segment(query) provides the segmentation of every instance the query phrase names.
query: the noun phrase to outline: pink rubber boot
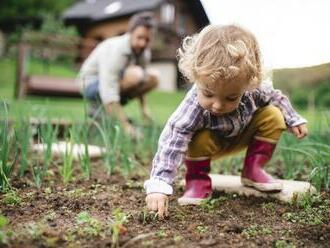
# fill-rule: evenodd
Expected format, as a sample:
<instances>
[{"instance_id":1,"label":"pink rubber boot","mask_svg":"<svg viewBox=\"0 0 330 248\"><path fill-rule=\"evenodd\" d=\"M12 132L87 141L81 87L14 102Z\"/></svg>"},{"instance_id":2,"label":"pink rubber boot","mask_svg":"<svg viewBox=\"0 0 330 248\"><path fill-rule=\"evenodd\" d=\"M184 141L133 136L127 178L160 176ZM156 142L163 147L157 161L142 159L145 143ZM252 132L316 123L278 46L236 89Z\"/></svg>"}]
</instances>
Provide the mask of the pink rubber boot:
<instances>
[{"instance_id":1,"label":"pink rubber boot","mask_svg":"<svg viewBox=\"0 0 330 248\"><path fill-rule=\"evenodd\" d=\"M204 160L198 161L186 160L185 162L187 169L185 177L186 182L184 195L177 200L180 205L197 205L201 203L201 201L207 199L211 195L212 191L211 179L208 174L210 171L210 159L206 159Z\"/></svg>"},{"instance_id":2,"label":"pink rubber boot","mask_svg":"<svg viewBox=\"0 0 330 248\"><path fill-rule=\"evenodd\" d=\"M269 192L274 191L272 192L281 191L283 187L282 183L274 179L267 173L262 169L271 158L276 146L277 145L264 141L254 139L248 148L245 159L241 179L241 183L245 186L252 187L260 191Z\"/></svg>"}]
</instances>

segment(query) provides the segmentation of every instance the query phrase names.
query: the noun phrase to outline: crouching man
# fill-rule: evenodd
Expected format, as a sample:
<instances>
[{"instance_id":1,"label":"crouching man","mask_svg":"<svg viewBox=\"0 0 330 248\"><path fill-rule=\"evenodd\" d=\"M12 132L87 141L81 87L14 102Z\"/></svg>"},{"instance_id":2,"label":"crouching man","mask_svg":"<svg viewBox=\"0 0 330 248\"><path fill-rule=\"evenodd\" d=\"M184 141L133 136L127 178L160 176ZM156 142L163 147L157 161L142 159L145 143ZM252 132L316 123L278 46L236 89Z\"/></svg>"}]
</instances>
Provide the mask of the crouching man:
<instances>
[{"instance_id":1,"label":"crouching man","mask_svg":"<svg viewBox=\"0 0 330 248\"><path fill-rule=\"evenodd\" d=\"M145 68L150 63L151 57L150 45L153 38L156 23L152 13L146 12L133 15L129 22L128 32L123 35L109 38L101 42L92 52L82 65L78 78L81 88L82 93L88 100L92 101L92 105L102 103L106 111L109 115L118 119L124 130L127 134L134 138L138 135L136 128L130 123L122 107L131 99L138 98L139 100L143 117L150 122L151 118L150 113L145 100L145 94L149 92L158 85L158 79L157 72Z\"/></svg>"}]
</instances>

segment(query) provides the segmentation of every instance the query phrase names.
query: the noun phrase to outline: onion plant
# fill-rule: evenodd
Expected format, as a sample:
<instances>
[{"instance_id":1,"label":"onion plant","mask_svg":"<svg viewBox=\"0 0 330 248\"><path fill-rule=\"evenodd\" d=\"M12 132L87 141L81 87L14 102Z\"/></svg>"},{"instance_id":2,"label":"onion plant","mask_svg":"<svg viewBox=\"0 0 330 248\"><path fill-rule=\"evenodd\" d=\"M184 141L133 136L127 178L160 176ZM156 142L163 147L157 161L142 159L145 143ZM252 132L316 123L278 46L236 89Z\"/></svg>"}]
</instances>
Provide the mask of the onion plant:
<instances>
[{"instance_id":1,"label":"onion plant","mask_svg":"<svg viewBox=\"0 0 330 248\"><path fill-rule=\"evenodd\" d=\"M80 165L85 177L88 179L90 178L91 172L91 165L88 147L89 143L88 137L89 129L89 125L87 109L87 102L84 96L84 122L79 136L81 137L80 139L82 142L84 146L84 151L80 156Z\"/></svg>"},{"instance_id":2,"label":"onion plant","mask_svg":"<svg viewBox=\"0 0 330 248\"><path fill-rule=\"evenodd\" d=\"M58 131L58 126L53 127L53 125L50 120L49 120L44 123L41 124L40 127L37 132L38 142L42 141L41 142L43 145L43 163L41 164L37 159L36 164L37 165L32 164L31 166L33 178L36 186L39 188L41 187L43 180L43 179L47 172L52 158L52 147L56 140L57 135Z\"/></svg>"},{"instance_id":3,"label":"onion plant","mask_svg":"<svg viewBox=\"0 0 330 248\"><path fill-rule=\"evenodd\" d=\"M91 170L91 165L88 147L89 144L88 139L88 124L83 123L85 124L81 125L73 125L71 128L71 139L72 145L75 144L83 144L83 151L79 151L78 156L79 154L79 158L80 166L81 168L85 178L88 179L90 178Z\"/></svg>"},{"instance_id":4,"label":"onion plant","mask_svg":"<svg viewBox=\"0 0 330 248\"><path fill-rule=\"evenodd\" d=\"M32 173L35 185L38 187L36 188L40 188L42 184L44 173L42 166L39 163L39 161L35 162L37 163L36 165L32 165Z\"/></svg>"},{"instance_id":5,"label":"onion plant","mask_svg":"<svg viewBox=\"0 0 330 248\"><path fill-rule=\"evenodd\" d=\"M16 155L14 159L10 159L10 150L12 146L13 142L12 136L10 134L8 120L8 110L6 102L2 102L1 111L1 116L3 116L3 119L1 120L0 131L0 143L1 141L0 148L0 189L1 191L5 191L10 188L10 175L11 177L13 167L16 161Z\"/></svg>"},{"instance_id":6,"label":"onion plant","mask_svg":"<svg viewBox=\"0 0 330 248\"><path fill-rule=\"evenodd\" d=\"M121 169L121 173L125 176L127 176L135 167L136 166L135 153L136 152L135 147L136 147L131 138L126 135L122 132L123 134L120 139L120 155ZM140 141L135 141L138 142Z\"/></svg>"},{"instance_id":7,"label":"onion plant","mask_svg":"<svg viewBox=\"0 0 330 248\"><path fill-rule=\"evenodd\" d=\"M63 179L64 184L66 184L72 179L73 171L73 133L71 128L69 131L69 135L70 139L67 138L66 141L66 145L65 152L63 156L63 164L60 169L60 173Z\"/></svg>"},{"instance_id":8,"label":"onion plant","mask_svg":"<svg viewBox=\"0 0 330 248\"><path fill-rule=\"evenodd\" d=\"M310 145L313 147L315 155L315 159L314 163L312 167L313 169L310 175L311 180L318 190L324 189L330 191L330 112L328 111L321 115L320 114L316 114L320 121L317 122L317 126L311 131L309 137Z\"/></svg>"},{"instance_id":9,"label":"onion plant","mask_svg":"<svg viewBox=\"0 0 330 248\"><path fill-rule=\"evenodd\" d=\"M40 132L41 140L44 146L44 151L43 153L44 157L44 161L43 172L46 173L50 164L52 156L52 145L56 142L56 138L58 133L58 130L59 128L57 124L54 128L50 120L48 120L45 124L41 125Z\"/></svg>"},{"instance_id":10,"label":"onion plant","mask_svg":"<svg viewBox=\"0 0 330 248\"><path fill-rule=\"evenodd\" d=\"M83 140L84 150L80 155L80 162L81 168L84 174L85 178L89 179L91 174L91 165L89 153L88 146L88 134L85 134L85 132L83 132Z\"/></svg>"},{"instance_id":11,"label":"onion plant","mask_svg":"<svg viewBox=\"0 0 330 248\"><path fill-rule=\"evenodd\" d=\"M311 180L319 192L320 191L322 187L323 188L328 191L329 191L330 187L330 162L329 164L330 158L330 146L329 146L327 154L320 151L317 157L316 161L314 165L315 166L310 175Z\"/></svg>"},{"instance_id":12,"label":"onion plant","mask_svg":"<svg viewBox=\"0 0 330 248\"><path fill-rule=\"evenodd\" d=\"M299 174L304 175L310 175L311 183L316 187L319 192L321 189L330 190L330 159L329 128L322 130L313 130L312 134L311 134L302 141L296 141L294 137L285 135L279 147L281 156L284 164L284 177L290 179L296 179Z\"/></svg>"},{"instance_id":13,"label":"onion plant","mask_svg":"<svg viewBox=\"0 0 330 248\"><path fill-rule=\"evenodd\" d=\"M313 154L309 153L308 149L301 146L301 143L297 142L294 137L286 135L284 135L280 147L279 145L280 150L280 154L282 158L284 164L283 177L286 179L296 179L299 174L304 174L305 167L305 163L308 162L313 161ZM303 142L305 141L300 141Z\"/></svg>"},{"instance_id":14,"label":"onion plant","mask_svg":"<svg viewBox=\"0 0 330 248\"><path fill-rule=\"evenodd\" d=\"M101 136L104 145L106 150L104 156L106 168L109 175L111 175L114 169L117 162L118 162L117 157L117 153L120 149L119 145L120 145L119 139L120 139L122 131L121 130L118 124L112 119L108 117L104 114L102 114L101 117L101 124L94 120L92 120L93 125L97 128Z\"/></svg>"},{"instance_id":15,"label":"onion plant","mask_svg":"<svg viewBox=\"0 0 330 248\"><path fill-rule=\"evenodd\" d=\"M19 167L19 175L22 177L24 175L28 168L28 163L29 163L28 159L28 155L31 136L31 130L29 121L27 117L21 117L19 120L18 124L15 128L15 133L17 144L17 148L19 151L20 156Z\"/></svg>"},{"instance_id":16,"label":"onion plant","mask_svg":"<svg viewBox=\"0 0 330 248\"><path fill-rule=\"evenodd\" d=\"M99 132L102 140L106 150L104 157L106 167L109 174L111 174L117 165L117 167L121 173L125 176L132 172L133 169L139 164L135 158L143 159L148 158L149 160L152 154L153 154L157 147L158 138L160 133L160 128L156 126L147 127L142 129L143 138L138 140L132 140L132 138L126 135L122 129L117 121L103 113L100 117L100 121L92 120L93 124Z\"/></svg>"},{"instance_id":17,"label":"onion plant","mask_svg":"<svg viewBox=\"0 0 330 248\"><path fill-rule=\"evenodd\" d=\"M161 129L158 125L152 124L142 129L143 133L143 139L138 142L137 143L135 147L136 147L136 153L140 159L142 159L148 162L156 151L157 147L158 140L160 133Z\"/></svg>"}]
</instances>

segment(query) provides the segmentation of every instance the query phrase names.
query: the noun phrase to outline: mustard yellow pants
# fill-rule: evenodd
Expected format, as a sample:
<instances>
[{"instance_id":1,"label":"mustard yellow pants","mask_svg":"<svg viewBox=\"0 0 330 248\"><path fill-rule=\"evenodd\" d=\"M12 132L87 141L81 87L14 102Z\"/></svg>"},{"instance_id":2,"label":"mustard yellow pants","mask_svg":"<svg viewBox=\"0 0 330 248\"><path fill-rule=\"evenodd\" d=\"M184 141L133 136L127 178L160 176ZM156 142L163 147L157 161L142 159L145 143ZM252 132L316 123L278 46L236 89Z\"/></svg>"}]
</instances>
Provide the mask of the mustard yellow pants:
<instances>
[{"instance_id":1,"label":"mustard yellow pants","mask_svg":"<svg viewBox=\"0 0 330 248\"><path fill-rule=\"evenodd\" d=\"M284 121L283 115L279 109L271 104L258 110L247 127L240 135L229 138L223 138L218 136L216 132L209 129L202 129L195 133L188 147L187 158L192 159L210 158L213 159L220 158L246 149L253 138L273 143L277 143L282 133L286 129L286 125Z\"/></svg>"}]
</instances>

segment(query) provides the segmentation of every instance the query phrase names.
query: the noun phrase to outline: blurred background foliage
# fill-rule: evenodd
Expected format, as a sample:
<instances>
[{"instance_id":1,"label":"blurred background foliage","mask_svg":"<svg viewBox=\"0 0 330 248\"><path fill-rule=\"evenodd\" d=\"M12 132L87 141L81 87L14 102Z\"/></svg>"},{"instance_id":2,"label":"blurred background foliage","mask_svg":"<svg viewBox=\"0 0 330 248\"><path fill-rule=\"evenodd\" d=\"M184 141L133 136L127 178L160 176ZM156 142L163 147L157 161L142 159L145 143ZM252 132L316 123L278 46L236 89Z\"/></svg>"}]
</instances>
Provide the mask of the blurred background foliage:
<instances>
[{"instance_id":1,"label":"blurred background foliage","mask_svg":"<svg viewBox=\"0 0 330 248\"><path fill-rule=\"evenodd\" d=\"M5 41L6 46L3 46L5 51L9 49L10 46L17 43L21 38L21 36L24 32L33 30L45 33L54 33L69 35L76 35L76 30L72 27L66 27L64 26L60 17L64 10L72 4L76 0L46 0L48 1L40 0L0 0L0 34L5 33Z\"/></svg>"},{"instance_id":2,"label":"blurred background foliage","mask_svg":"<svg viewBox=\"0 0 330 248\"><path fill-rule=\"evenodd\" d=\"M301 68L297 68L274 70L273 74L274 86L280 89L286 93L290 98L293 104L298 107L303 109L307 108L310 110L315 111L315 108L330 108L330 63L326 63L328 64L324 64L311 67Z\"/></svg>"},{"instance_id":3,"label":"blurred background foliage","mask_svg":"<svg viewBox=\"0 0 330 248\"><path fill-rule=\"evenodd\" d=\"M61 16L65 9L71 6L76 0L4 0L0 0L0 56L10 60L16 60L16 44L24 38L23 34L31 40L38 39L40 33L45 34L60 35L73 37L78 35L74 27L68 27L63 24ZM274 87L280 89L289 96L294 106L300 109L306 109L314 111L319 108L326 109L330 107L330 63L306 68L286 69L275 70L273 74ZM66 67L70 62L74 63L72 56L67 58L60 57L59 61ZM1 84L12 85L13 81L12 77L2 79ZM40 63L48 65L43 58ZM72 75L75 75L76 71L72 69ZM32 68L34 63L32 60L31 66ZM31 54L32 59L35 54ZM10 82L5 82L8 78ZM75 66L68 66L73 68Z\"/></svg>"},{"instance_id":4,"label":"blurred background foliage","mask_svg":"<svg viewBox=\"0 0 330 248\"><path fill-rule=\"evenodd\" d=\"M71 5L76 0L16 0L2 0L0 3L0 25L7 22L8 19L14 19L35 18L39 17L43 13L51 13L55 15L60 15L64 9Z\"/></svg>"}]
</instances>

